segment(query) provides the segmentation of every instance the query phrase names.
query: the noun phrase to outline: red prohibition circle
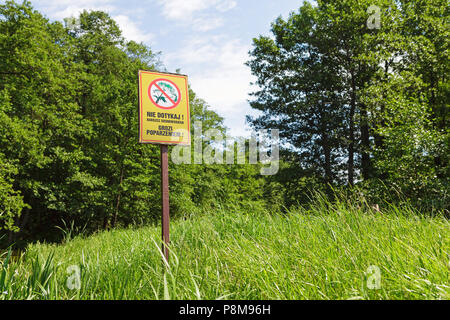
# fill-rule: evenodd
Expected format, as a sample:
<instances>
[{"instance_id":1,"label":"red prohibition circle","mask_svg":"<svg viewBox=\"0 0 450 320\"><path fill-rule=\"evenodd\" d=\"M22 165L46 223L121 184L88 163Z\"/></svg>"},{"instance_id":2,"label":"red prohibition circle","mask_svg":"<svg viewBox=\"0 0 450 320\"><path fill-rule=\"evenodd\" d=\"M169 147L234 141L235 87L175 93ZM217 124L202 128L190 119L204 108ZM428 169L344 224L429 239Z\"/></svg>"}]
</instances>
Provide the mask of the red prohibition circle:
<instances>
[{"instance_id":1,"label":"red prohibition circle","mask_svg":"<svg viewBox=\"0 0 450 320\"><path fill-rule=\"evenodd\" d=\"M162 78L160 78L153 81L152 81L148 88L148 95L153 104L157 107L163 109L167 110L175 108L180 103L182 99L180 90L176 84L170 80ZM174 105L170 107L164 107L157 104L154 100L151 94L151 89L154 84ZM155 83L159 81L164 81L168 82L174 86L177 90L179 99L176 103Z\"/></svg>"}]
</instances>

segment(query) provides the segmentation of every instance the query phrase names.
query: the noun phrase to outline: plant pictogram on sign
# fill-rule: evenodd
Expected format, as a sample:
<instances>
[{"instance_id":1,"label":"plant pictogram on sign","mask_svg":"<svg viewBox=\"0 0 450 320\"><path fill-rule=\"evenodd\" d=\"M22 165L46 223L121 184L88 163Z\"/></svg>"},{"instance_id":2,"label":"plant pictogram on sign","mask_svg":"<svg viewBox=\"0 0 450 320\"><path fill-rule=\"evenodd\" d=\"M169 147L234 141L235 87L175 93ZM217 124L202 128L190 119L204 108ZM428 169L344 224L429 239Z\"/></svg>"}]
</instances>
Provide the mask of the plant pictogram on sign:
<instances>
[{"instance_id":1,"label":"plant pictogram on sign","mask_svg":"<svg viewBox=\"0 0 450 320\"><path fill-rule=\"evenodd\" d=\"M150 99L155 106L162 109L172 109L176 107L180 103L181 99L181 93L179 88L171 81L167 79L155 79L149 86L148 93Z\"/></svg>"}]
</instances>

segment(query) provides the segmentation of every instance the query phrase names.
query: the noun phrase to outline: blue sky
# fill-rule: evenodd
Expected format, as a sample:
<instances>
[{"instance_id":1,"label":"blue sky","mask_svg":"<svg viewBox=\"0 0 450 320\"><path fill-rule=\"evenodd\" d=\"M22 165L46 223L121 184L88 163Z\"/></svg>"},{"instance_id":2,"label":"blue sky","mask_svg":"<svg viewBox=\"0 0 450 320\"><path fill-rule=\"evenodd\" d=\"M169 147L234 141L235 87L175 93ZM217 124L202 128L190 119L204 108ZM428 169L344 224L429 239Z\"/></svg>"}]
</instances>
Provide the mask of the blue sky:
<instances>
[{"instance_id":1,"label":"blue sky","mask_svg":"<svg viewBox=\"0 0 450 320\"><path fill-rule=\"evenodd\" d=\"M62 20L66 17L76 17L82 9L106 11L117 21L127 39L143 42L151 47L154 52L161 52L161 60L170 73L180 68L182 74L187 74L192 88L200 98L206 100L213 110L225 118L225 125L229 128L228 133L233 136L249 136L249 129L245 122L245 114L257 114L248 104L248 93L252 91L250 84L254 79L244 64L248 59L248 52L252 46L252 39L260 34L269 35L271 23L280 15L286 18L290 12L300 7L303 0L186 0L69 0L31 0L33 6L52 20Z\"/></svg>"}]
</instances>

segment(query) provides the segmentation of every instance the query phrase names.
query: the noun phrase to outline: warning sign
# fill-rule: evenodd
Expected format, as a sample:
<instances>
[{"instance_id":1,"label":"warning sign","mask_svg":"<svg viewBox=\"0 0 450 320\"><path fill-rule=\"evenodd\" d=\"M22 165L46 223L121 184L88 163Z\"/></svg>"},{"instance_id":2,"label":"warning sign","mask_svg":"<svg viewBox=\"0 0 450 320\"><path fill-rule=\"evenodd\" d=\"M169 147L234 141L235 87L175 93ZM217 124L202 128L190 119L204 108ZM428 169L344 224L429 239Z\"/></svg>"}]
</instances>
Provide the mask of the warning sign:
<instances>
[{"instance_id":1,"label":"warning sign","mask_svg":"<svg viewBox=\"0 0 450 320\"><path fill-rule=\"evenodd\" d=\"M187 76L183 75L145 71L140 70L139 73L139 131L139 142L144 143L167 144L177 144L190 145L190 133L189 104Z\"/></svg>"}]
</instances>

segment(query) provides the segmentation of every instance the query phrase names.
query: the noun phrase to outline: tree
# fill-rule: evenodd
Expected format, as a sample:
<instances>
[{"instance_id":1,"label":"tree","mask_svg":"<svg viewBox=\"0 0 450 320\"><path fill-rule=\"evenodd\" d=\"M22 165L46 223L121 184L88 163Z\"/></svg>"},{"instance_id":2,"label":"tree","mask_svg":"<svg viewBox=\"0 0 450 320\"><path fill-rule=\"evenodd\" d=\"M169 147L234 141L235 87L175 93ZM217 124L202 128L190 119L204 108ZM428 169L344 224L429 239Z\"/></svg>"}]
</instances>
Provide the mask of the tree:
<instances>
[{"instance_id":1,"label":"tree","mask_svg":"<svg viewBox=\"0 0 450 320\"><path fill-rule=\"evenodd\" d=\"M445 195L448 187L448 104L448 30L447 26L448 6L445 1L393 1L319 0L316 7L306 3L285 21L279 17L272 25L273 38L261 37L254 39L254 48L250 53L252 58L248 63L257 80L259 90L253 93L252 107L263 112L263 116L248 119L253 126L280 128L287 152L297 154L290 158L298 161L297 170L303 174L307 168L326 182L342 183L342 173L346 173L348 186L364 180L375 189L380 179L423 203L426 198L436 200ZM367 23L374 7L380 15L376 28ZM384 194L392 194L392 190Z\"/></svg>"},{"instance_id":2,"label":"tree","mask_svg":"<svg viewBox=\"0 0 450 320\"><path fill-rule=\"evenodd\" d=\"M448 80L449 67L448 50L448 5L446 1L400 1L389 12L381 29L376 33L366 38L369 45L376 45L378 50L367 53L366 57L381 67L377 71L372 83L366 89L364 97L372 115L376 142L374 165L377 170L377 174L389 187L385 197L390 197L393 188L400 190L407 199L425 210L448 209L449 159L448 105L445 101L449 91Z\"/></svg>"},{"instance_id":3,"label":"tree","mask_svg":"<svg viewBox=\"0 0 450 320\"><path fill-rule=\"evenodd\" d=\"M256 83L261 89L251 94L257 98L249 103L252 107L265 113L259 118L248 118L255 128L280 128L280 136L286 145L297 153L299 157L300 165L305 169L311 169L322 177L325 182L331 183L339 180L340 149L343 145L340 137L343 133L342 124L344 120L340 108L343 98L340 94L341 81L338 77L338 67L322 54L323 38L316 28L317 9L306 2L300 9L299 14L291 14L287 22L280 18L272 25L273 39L264 36L254 40L254 49L251 53L252 59L247 64L258 79Z\"/></svg>"}]
</instances>

